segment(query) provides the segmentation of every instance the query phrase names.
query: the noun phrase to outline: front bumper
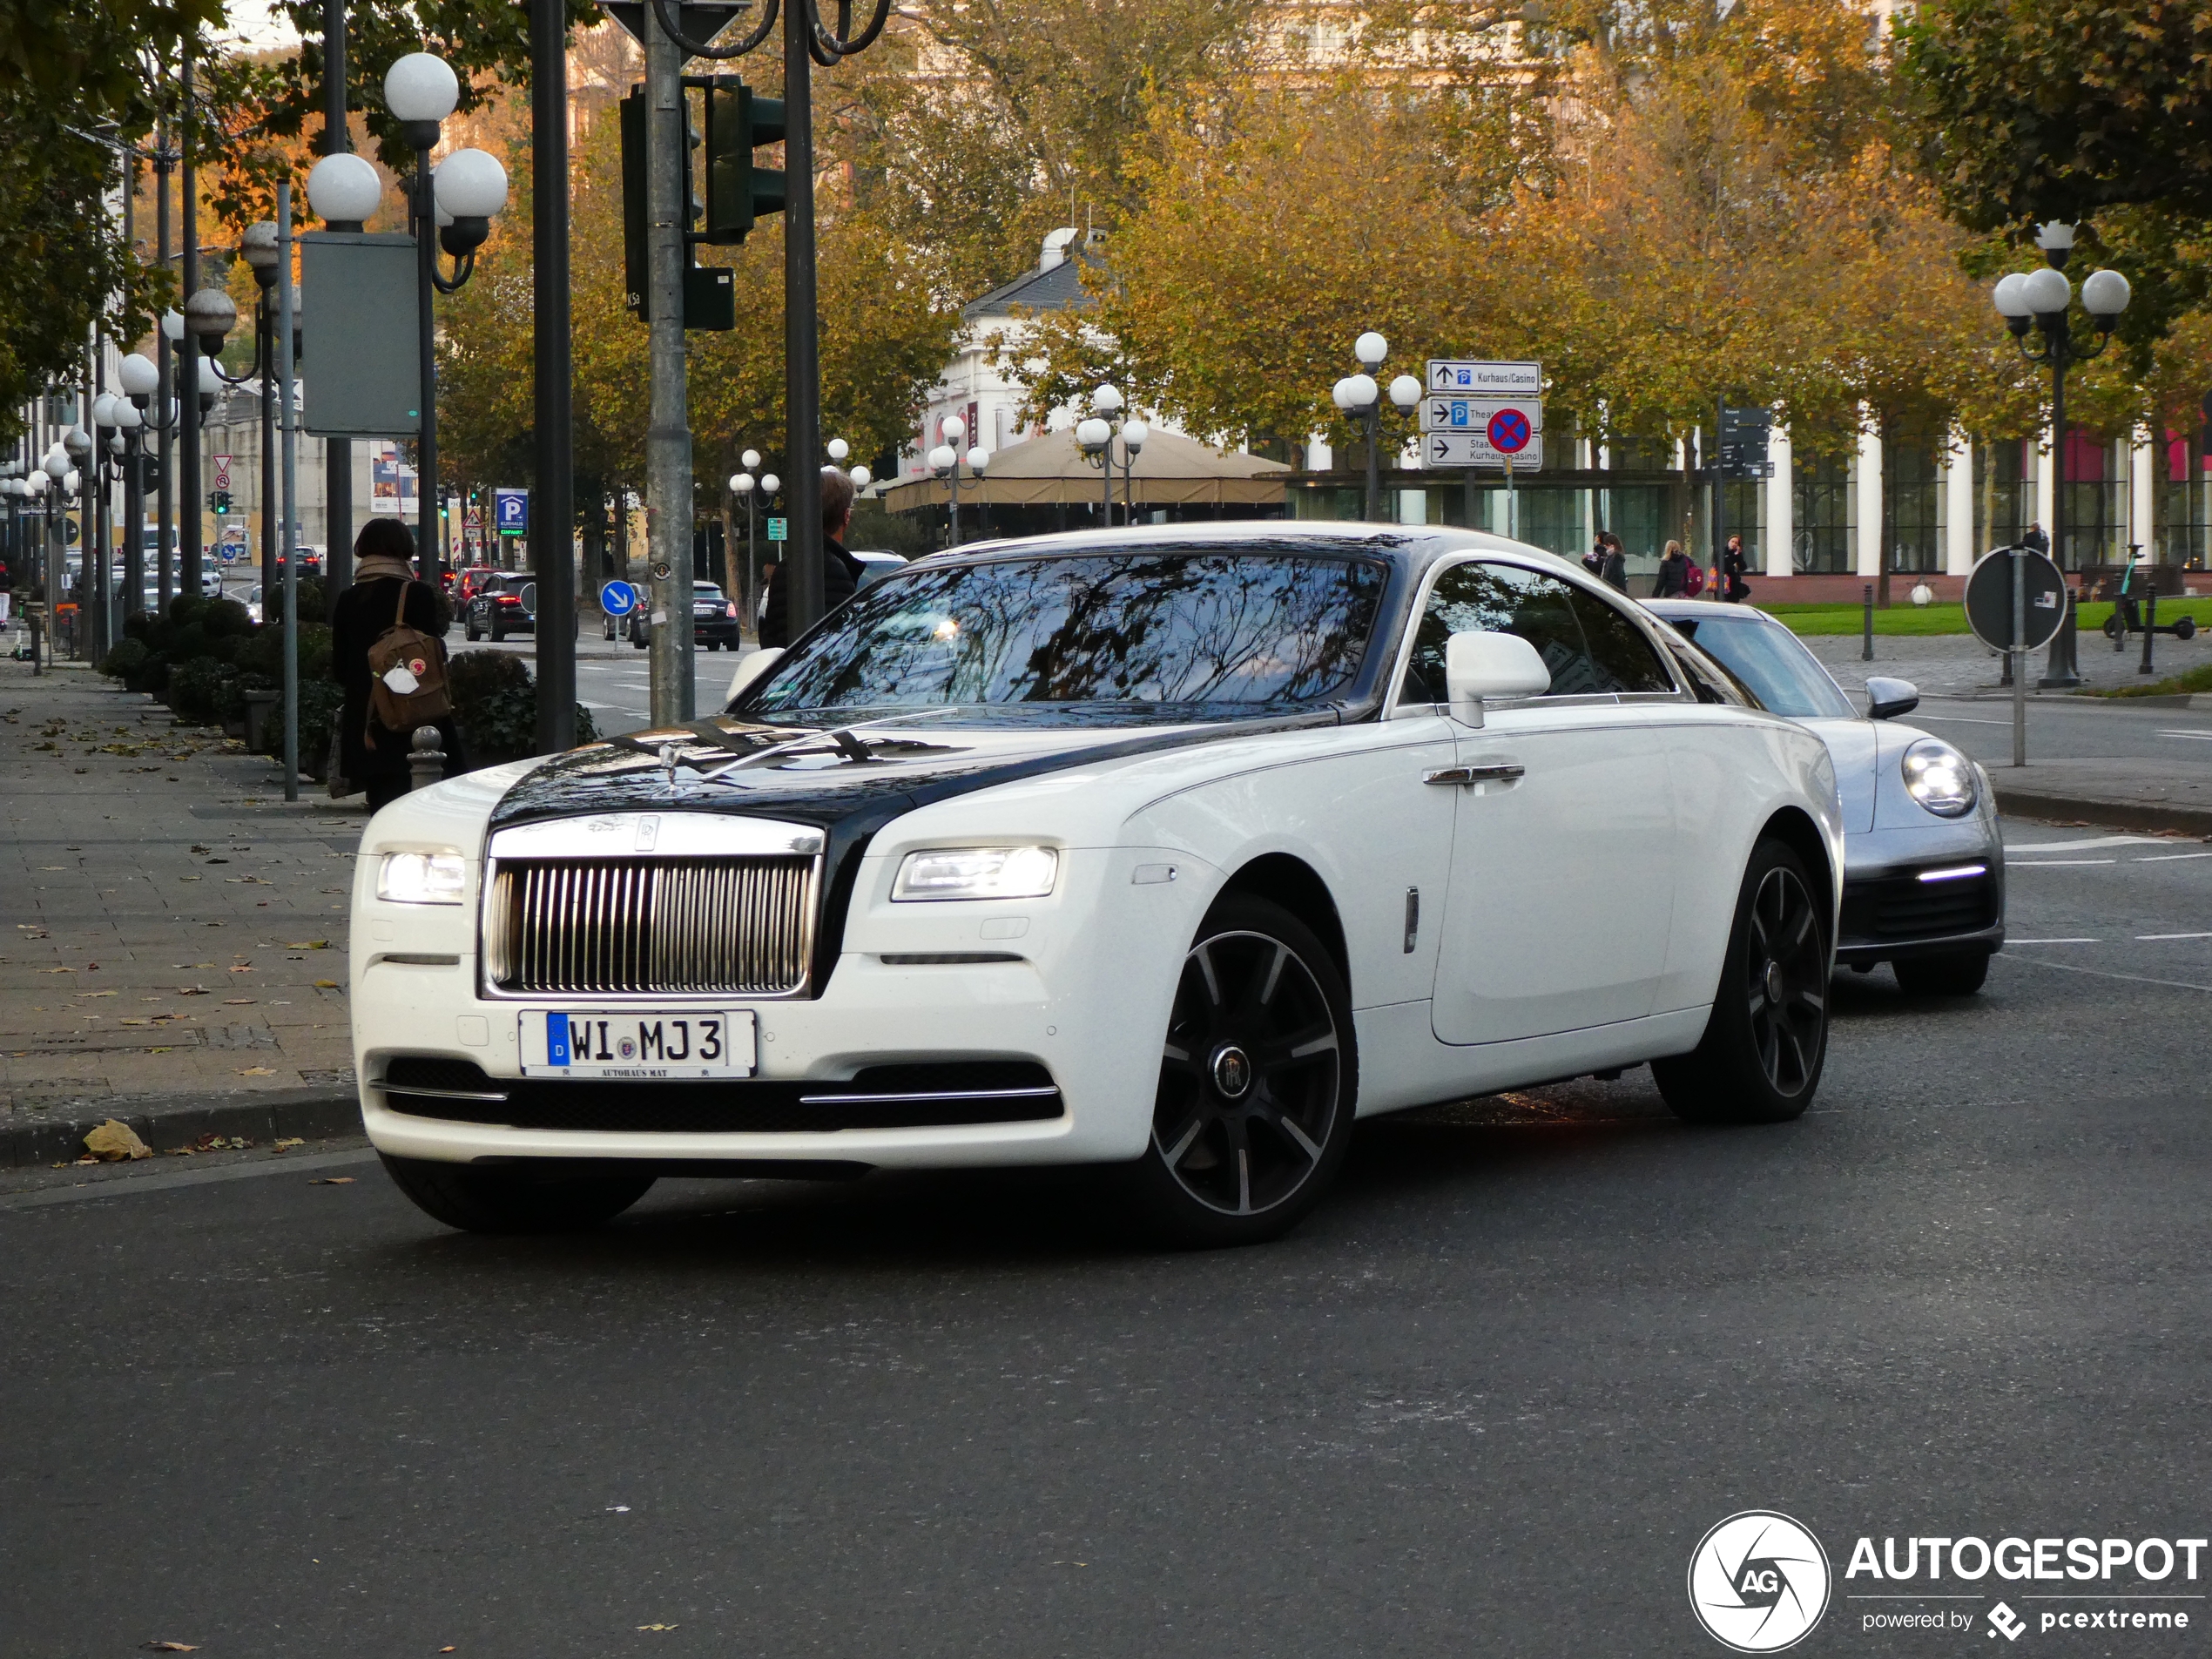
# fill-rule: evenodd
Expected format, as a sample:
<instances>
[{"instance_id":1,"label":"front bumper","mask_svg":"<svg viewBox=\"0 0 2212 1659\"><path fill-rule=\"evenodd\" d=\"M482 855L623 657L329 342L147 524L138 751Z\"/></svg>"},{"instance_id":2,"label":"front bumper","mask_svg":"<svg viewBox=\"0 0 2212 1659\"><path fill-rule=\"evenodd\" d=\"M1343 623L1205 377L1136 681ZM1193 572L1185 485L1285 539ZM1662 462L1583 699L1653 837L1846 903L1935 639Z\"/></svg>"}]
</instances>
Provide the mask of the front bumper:
<instances>
[{"instance_id":1,"label":"front bumper","mask_svg":"<svg viewBox=\"0 0 2212 1659\"><path fill-rule=\"evenodd\" d=\"M832 1163L887 1168L1111 1162L1138 1157L1145 1145L1179 953L1162 953L1158 941L1186 936L1205 900L1200 882L1132 886L1131 868L1156 848L1065 855L1062 889L1047 899L968 907L853 903L841 955L818 998L666 997L665 1007L750 1010L759 1022L756 1079L726 1083L583 1082L522 1077L522 1015L529 1009L585 1008L589 996L520 999L482 995L473 951L429 960L374 900L368 859L357 880L354 1006L355 1058L365 1129L378 1150L399 1157L456 1162L558 1158L675 1164ZM452 1103L424 1096L425 1063L455 1068ZM1034 1074L947 1083L941 1071L953 1065ZM888 869L865 857L857 891L888 890ZM1041 1082L1054 1092L1050 1101L994 1094ZM1009 960L944 961L954 952ZM854 1104L867 1096L905 1097L891 1103ZM508 1094L517 1109L481 1097Z\"/></svg>"},{"instance_id":2,"label":"front bumper","mask_svg":"<svg viewBox=\"0 0 2212 1659\"><path fill-rule=\"evenodd\" d=\"M1839 966L1858 968L1887 961L1976 950L2001 950L2005 937L2003 864L2000 855L1927 860L1869 873L1847 870L1843 890L1837 958ZM1957 870L1975 864L1985 866L1982 874L1925 880L1922 877Z\"/></svg>"}]
</instances>

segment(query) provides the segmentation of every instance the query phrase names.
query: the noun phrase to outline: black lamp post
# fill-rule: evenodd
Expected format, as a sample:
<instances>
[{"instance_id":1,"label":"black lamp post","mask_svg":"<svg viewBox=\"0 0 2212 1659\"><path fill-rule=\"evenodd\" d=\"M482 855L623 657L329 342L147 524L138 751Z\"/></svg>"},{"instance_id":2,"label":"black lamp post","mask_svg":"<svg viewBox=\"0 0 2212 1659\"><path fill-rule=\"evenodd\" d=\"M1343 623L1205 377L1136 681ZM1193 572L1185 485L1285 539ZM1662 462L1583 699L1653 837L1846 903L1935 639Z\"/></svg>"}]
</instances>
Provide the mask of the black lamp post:
<instances>
[{"instance_id":1,"label":"black lamp post","mask_svg":"<svg viewBox=\"0 0 2212 1659\"><path fill-rule=\"evenodd\" d=\"M435 395L434 293L456 293L473 274L475 251L489 236L489 220L505 206L508 178L497 158L479 149L459 149L433 171L429 157L441 138L442 124L458 105L459 83L451 67L432 53L418 52L399 57L387 72L383 88L388 109L402 125L403 136L416 152L416 167L409 194L410 228L417 242L420 381L417 553L426 576L434 570L442 584L447 571L441 542ZM455 274L448 279L438 268L437 249L441 246L457 261Z\"/></svg>"},{"instance_id":2,"label":"black lamp post","mask_svg":"<svg viewBox=\"0 0 2212 1659\"><path fill-rule=\"evenodd\" d=\"M2006 275L1997 283L1992 300L2028 361L2050 366L2052 376L2052 453L2053 482L2051 551L2063 570L2067 563L2065 376L2069 367L2100 356L2131 295L2127 280L2117 272L2100 268L2083 282L2080 297L2095 331L2094 343L2085 343L2070 327L2071 285L2063 273L2074 245L2074 226L2056 221L2040 226L2037 240L2047 261L2046 268ZM2054 643L2043 684L2058 688L2077 685L2070 626ZM2042 336L2040 347L2031 347L2027 341L2031 326ZM2015 662L2012 672L2024 672L2024 663Z\"/></svg>"}]
</instances>

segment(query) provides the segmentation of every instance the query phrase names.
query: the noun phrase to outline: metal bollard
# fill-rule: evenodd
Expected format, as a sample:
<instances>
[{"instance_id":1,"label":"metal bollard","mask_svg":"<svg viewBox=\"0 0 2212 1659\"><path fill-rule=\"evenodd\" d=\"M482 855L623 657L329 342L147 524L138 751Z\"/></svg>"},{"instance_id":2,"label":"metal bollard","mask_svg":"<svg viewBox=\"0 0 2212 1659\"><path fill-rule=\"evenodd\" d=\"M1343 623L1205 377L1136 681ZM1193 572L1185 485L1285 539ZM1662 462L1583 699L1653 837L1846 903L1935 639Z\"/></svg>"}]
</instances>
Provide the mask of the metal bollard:
<instances>
[{"instance_id":1,"label":"metal bollard","mask_svg":"<svg viewBox=\"0 0 2212 1659\"><path fill-rule=\"evenodd\" d=\"M415 728L412 737L412 749L410 757L411 790L421 790L442 780L446 758L441 747L442 735L434 725Z\"/></svg>"},{"instance_id":2,"label":"metal bollard","mask_svg":"<svg viewBox=\"0 0 2212 1659\"><path fill-rule=\"evenodd\" d=\"M2153 647L2157 628L2155 612L2157 597L2154 584L2144 597L2141 659L2138 671L2140 675L2148 676L2153 674Z\"/></svg>"},{"instance_id":3,"label":"metal bollard","mask_svg":"<svg viewBox=\"0 0 2212 1659\"><path fill-rule=\"evenodd\" d=\"M1870 583L1864 587L1864 611L1862 661L1874 661L1874 631L1875 587Z\"/></svg>"}]
</instances>

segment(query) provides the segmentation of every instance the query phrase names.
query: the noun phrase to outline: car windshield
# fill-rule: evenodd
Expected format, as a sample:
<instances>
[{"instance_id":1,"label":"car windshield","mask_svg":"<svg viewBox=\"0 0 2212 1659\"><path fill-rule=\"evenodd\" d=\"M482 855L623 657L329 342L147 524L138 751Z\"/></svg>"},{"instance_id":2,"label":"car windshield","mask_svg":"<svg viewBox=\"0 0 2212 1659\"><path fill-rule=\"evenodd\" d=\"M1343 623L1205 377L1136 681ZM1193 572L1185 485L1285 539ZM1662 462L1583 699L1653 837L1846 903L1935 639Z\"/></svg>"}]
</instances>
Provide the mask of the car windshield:
<instances>
[{"instance_id":1,"label":"car windshield","mask_svg":"<svg viewBox=\"0 0 2212 1659\"><path fill-rule=\"evenodd\" d=\"M1750 615L1721 613L1708 618L1668 618L1670 624L1750 688L1765 709L1793 718L1854 718L1858 712L1811 652L1784 628Z\"/></svg>"},{"instance_id":2,"label":"car windshield","mask_svg":"<svg viewBox=\"0 0 2212 1659\"><path fill-rule=\"evenodd\" d=\"M1305 705L1343 693L1358 673L1372 631L1387 573L1379 562L1306 551L1156 550L912 566L864 589L839 613L835 624L798 648L742 701L749 713L776 714L859 707L901 708L984 705L1231 705L1240 709Z\"/></svg>"},{"instance_id":3,"label":"car windshield","mask_svg":"<svg viewBox=\"0 0 2212 1659\"><path fill-rule=\"evenodd\" d=\"M718 586L707 583L695 583L694 600L712 601L721 601L724 596Z\"/></svg>"}]
</instances>

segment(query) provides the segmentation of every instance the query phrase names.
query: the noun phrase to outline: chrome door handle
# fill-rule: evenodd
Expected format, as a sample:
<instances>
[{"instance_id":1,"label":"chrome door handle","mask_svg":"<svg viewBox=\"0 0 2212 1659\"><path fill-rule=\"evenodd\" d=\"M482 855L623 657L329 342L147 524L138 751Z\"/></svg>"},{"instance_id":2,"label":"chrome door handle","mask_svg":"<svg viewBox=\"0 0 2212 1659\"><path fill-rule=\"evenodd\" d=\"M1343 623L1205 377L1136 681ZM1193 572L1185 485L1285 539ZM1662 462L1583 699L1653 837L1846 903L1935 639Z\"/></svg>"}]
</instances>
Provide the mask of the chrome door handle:
<instances>
[{"instance_id":1,"label":"chrome door handle","mask_svg":"<svg viewBox=\"0 0 2212 1659\"><path fill-rule=\"evenodd\" d=\"M1425 774L1424 781L1427 784L1471 786L1480 782L1519 779L1525 775L1525 766L1510 762L1454 766L1430 772Z\"/></svg>"}]
</instances>

